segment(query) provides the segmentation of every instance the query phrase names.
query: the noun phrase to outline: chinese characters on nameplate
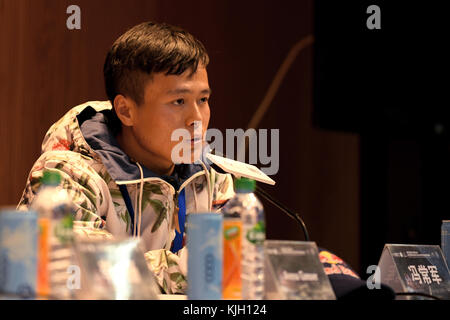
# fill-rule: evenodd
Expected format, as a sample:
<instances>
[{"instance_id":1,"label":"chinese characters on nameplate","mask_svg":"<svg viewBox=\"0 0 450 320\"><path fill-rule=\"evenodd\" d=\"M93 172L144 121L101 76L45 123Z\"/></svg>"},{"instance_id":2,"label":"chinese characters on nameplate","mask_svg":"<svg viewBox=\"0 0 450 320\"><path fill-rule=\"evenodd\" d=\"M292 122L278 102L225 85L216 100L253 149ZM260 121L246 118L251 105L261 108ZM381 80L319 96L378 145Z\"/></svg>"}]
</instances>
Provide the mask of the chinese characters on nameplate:
<instances>
[{"instance_id":1,"label":"chinese characters on nameplate","mask_svg":"<svg viewBox=\"0 0 450 320\"><path fill-rule=\"evenodd\" d=\"M422 293L434 296L441 299L450 299L450 277L448 268L441 251L440 247L436 245L412 245L386 244L379 262L380 278L381 282L392 287L395 292L418 293ZM419 296L406 296L407 299L424 299Z\"/></svg>"}]
</instances>

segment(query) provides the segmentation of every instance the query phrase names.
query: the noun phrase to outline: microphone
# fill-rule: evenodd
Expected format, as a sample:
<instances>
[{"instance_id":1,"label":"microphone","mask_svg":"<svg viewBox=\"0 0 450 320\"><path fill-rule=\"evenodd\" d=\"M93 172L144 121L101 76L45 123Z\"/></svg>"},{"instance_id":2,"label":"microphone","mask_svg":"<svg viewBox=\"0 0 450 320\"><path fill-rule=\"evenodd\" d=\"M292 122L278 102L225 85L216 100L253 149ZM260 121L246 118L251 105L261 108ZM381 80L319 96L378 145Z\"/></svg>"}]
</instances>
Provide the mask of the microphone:
<instances>
[{"instance_id":1,"label":"microphone","mask_svg":"<svg viewBox=\"0 0 450 320\"><path fill-rule=\"evenodd\" d=\"M309 235L306 226L304 222L298 213L291 210L278 201L257 185L256 184L255 193L265 199L278 208L290 217L300 224L301 228L302 228L305 240L306 241L310 241Z\"/></svg>"},{"instance_id":2,"label":"microphone","mask_svg":"<svg viewBox=\"0 0 450 320\"><path fill-rule=\"evenodd\" d=\"M299 223L302 229L304 235L305 241L310 241L309 235L306 226L304 222L298 213L291 210L285 206L257 185L256 184L255 193L268 201L290 217ZM220 167L215 163L210 160L206 155L212 151L208 143L203 148L200 160L207 166L214 168L216 172L224 173L228 173ZM220 153L219 155L223 157Z\"/></svg>"},{"instance_id":3,"label":"microphone","mask_svg":"<svg viewBox=\"0 0 450 320\"><path fill-rule=\"evenodd\" d=\"M309 235L305 224L299 214L291 210L285 206L257 185L256 184L255 193L265 199L278 208L290 217L299 223L303 231L305 241L310 241ZM207 166L214 168L216 172L225 173L227 172L224 170L215 163L210 160L206 155L212 151L208 143L203 148L201 155L201 161Z\"/></svg>"}]
</instances>

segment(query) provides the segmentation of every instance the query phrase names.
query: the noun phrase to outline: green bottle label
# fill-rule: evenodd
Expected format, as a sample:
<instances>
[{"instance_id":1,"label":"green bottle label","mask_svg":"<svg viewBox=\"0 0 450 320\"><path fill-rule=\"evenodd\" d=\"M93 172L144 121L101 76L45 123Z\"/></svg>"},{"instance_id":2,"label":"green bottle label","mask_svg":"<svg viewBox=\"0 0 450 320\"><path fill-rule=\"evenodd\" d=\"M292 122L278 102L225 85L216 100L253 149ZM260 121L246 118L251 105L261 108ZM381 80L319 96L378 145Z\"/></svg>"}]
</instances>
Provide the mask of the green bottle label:
<instances>
[{"instance_id":1,"label":"green bottle label","mask_svg":"<svg viewBox=\"0 0 450 320\"><path fill-rule=\"evenodd\" d=\"M263 221L260 221L251 229L247 231L246 238L250 243L257 245L261 245L264 243L265 237L265 226Z\"/></svg>"},{"instance_id":2,"label":"green bottle label","mask_svg":"<svg viewBox=\"0 0 450 320\"><path fill-rule=\"evenodd\" d=\"M237 226L232 226L230 227L225 229L224 235L226 240L232 239L238 236L239 236L239 227Z\"/></svg>"},{"instance_id":3,"label":"green bottle label","mask_svg":"<svg viewBox=\"0 0 450 320\"><path fill-rule=\"evenodd\" d=\"M57 239L63 244L65 244L72 241L73 237L73 217L70 213L57 222L56 223L54 227L54 234Z\"/></svg>"}]
</instances>

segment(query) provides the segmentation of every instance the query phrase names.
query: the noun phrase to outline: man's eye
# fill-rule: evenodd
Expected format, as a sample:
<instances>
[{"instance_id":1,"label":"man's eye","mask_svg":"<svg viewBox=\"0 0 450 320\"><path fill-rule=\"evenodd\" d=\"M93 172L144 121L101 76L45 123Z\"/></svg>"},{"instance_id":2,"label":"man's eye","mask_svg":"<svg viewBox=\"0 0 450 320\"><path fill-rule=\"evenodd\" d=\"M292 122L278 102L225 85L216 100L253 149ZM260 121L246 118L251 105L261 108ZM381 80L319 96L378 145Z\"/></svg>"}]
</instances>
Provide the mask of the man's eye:
<instances>
[{"instance_id":1,"label":"man's eye","mask_svg":"<svg viewBox=\"0 0 450 320\"><path fill-rule=\"evenodd\" d=\"M209 97L203 97L205 98L201 98L200 101L201 103L205 103L209 101Z\"/></svg>"},{"instance_id":2,"label":"man's eye","mask_svg":"<svg viewBox=\"0 0 450 320\"><path fill-rule=\"evenodd\" d=\"M184 103L184 99L178 99L174 101L174 104L177 105L183 105Z\"/></svg>"}]
</instances>

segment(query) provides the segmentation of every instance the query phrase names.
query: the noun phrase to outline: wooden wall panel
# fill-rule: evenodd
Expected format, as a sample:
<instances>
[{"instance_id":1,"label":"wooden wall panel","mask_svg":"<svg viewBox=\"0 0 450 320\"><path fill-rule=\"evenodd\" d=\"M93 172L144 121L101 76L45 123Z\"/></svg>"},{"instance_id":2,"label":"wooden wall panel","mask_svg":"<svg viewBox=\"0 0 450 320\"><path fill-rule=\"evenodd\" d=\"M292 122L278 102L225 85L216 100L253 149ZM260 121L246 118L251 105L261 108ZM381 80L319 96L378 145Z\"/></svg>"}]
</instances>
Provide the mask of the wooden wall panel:
<instances>
[{"instance_id":1,"label":"wooden wall panel","mask_svg":"<svg viewBox=\"0 0 450 320\"><path fill-rule=\"evenodd\" d=\"M211 101L211 127L223 130L227 128L245 128L288 51L298 40L312 33L313 10L312 1L243 1L105 0L88 1L20 0L0 0L0 193L0 205L17 204L30 168L39 155L42 139L49 126L71 107L89 100L105 100L102 75L103 61L107 50L114 40L129 27L146 20L162 21L181 26L197 36L206 46L211 58L209 69L210 84L214 92ZM356 136L317 130L311 125L312 99L312 71L313 48L309 47L297 58L261 124L261 128L280 128L280 171L273 177L278 185L265 188L288 206L301 212L308 227L312 238L318 245L335 251L359 270L359 191L358 140ZM268 238L303 240L299 227L281 212L264 202L267 214ZM81 7L81 30L67 30L66 25L66 7L74 3Z\"/></svg>"},{"instance_id":2,"label":"wooden wall panel","mask_svg":"<svg viewBox=\"0 0 450 320\"><path fill-rule=\"evenodd\" d=\"M48 127L73 106L88 100L105 100L102 71L106 51L118 35L128 28L151 17L155 12L151 3L147 1L129 1L129 10L123 10L123 1L76 1L81 10L81 30L69 30L66 26L67 15L66 8L74 1L32 0L1 0L0 5L1 40L0 55L1 72L0 87L2 100L0 106L3 116L1 120L0 150L2 155L0 171L1 187L0 204L14 204L18 202L29 170L40 153L40 145Z\"/></svg>"}]
</instances>

